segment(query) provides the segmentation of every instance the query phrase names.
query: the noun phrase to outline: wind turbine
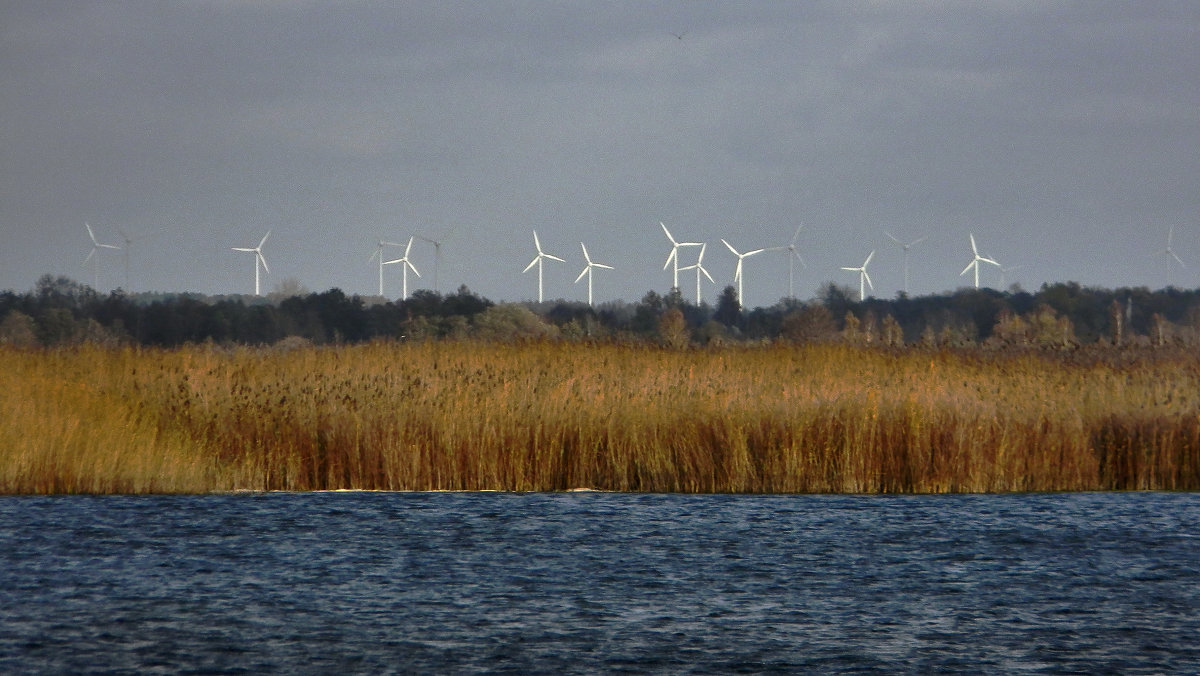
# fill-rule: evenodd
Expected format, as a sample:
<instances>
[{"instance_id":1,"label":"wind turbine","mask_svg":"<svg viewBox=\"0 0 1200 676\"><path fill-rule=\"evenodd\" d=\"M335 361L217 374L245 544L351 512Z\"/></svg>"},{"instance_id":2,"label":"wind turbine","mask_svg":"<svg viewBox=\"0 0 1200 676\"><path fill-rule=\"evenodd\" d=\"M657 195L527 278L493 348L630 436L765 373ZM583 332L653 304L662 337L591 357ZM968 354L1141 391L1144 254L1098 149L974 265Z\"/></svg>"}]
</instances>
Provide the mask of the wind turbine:
<instances>
[{"instance_id":1,"label":"wind turbine","mask_svg":"<svg viewBox=\"0 0 1200 676\"><path fill-rule=\"evenodd\" d=\"M402 298L406 299L408 297L407 288L407 272L410 268L420 278L419 272L409 259L409 255L414 239L411 235L406 247L404 255L400 258L384 262L383 265L395 264L399 263L402 264L403 276Z\"/></svg>"},{"instance_id":2,"label":"wind turbine","mask_svg":"<svg viewBox=\"0 0 1200 676\"><path fill-rule=\"evenodd\" d=\"M415 235L416 238L433 245L435 250L434 292L440 294L439 278L441 254L440 249L443 242L421 235Z\"/></svg>"},{"instance_id":3,"label":"wind turbine","mask_svg":"<svg viewBox=\"0 0 1200 676\"><path fill-rule=\"evenodd\" d=\"M590 307L593 303L592 272L594 268L613 269L613 267L605 264L597 263L592 261L584 244L581 241L581 246L586 263L586 266L576 279L574 283L577 283L586 275L588 279L588 303Z\"/></svg>"},{"instance_id":4,"label":"wind turbine","mask_svg":"<svg viewBox=\"0 0 1200 676\"><path fill-rule=\"evenodd\" d=\"M737 284L738 300L740 306L744 307L743 294L743 264L745 259L751 256L762 252L767 249L761 248L749 251L745 253L740 253L730 244L725 239L721 239L722 243L738 258L735 271L734 280Z\"/></svg>"},{"instance_id":5,"label":"wind turbine","mask_svg":"<svg viewBox=\"0 0 1200 676\"><path fill-rule=\"evenodd\" d=\"M1000 266L1001 276L1001 287L1006 287L1006 273L1014 271L1020 269L1023 265L1013 265L1009 266Z\"/></svg>"},{"instance_id":6,"label":"wind turbine","mask_svg":"<svg viewBox=\"0 0 1200 676\"><path fill-rule=\"evenodd\" d=\"M803 227L803 222L797 228L793 236L790 241L786 246L772 247L766 250L773 251L786 251L789 259L789 298L794 299L794 261L799 260L802 266L807 267L804 261L797 251L796 242L799 234Z\"/></svg>"},{"instance_id":7,"label":"wind turbine","mask_svg":"<svg viewBox=\"0 0 1200 676\"><path fill-rule=\"evenodd\" d=\"M260 263L263 270L269 274L269 267L262 253L262 248L271 233L269 229L258 245L253 248L232 247L231 250L246 252L250 252L255 254L255 296L261 295L260 290L260 274L259 269Z\"/></svg>"},{"instance_id":8,"label":"wind turbine","mask_svg":"<svg viewBox=\"0 0 1200 676\"><path fill-rule=\"evenodd\" d=\"M973 260L960 272L960 276L965 274L974 267L974 288L979 289L979 263L983 262L991 264L1001 268L1000 263L990 258L985 257L980 254L977 247L972 233L970 236L970 240L973 253Z\"/></svg>"},{"instance_id":9,"label":"wind turbine","mask_svg":"<svg viewBox=\"0 0 1200 676\"><path fill-rule=\"evenodd\" d=\"M927 239L927 235L906 243L902 241L890 233L885 231L885 235L891 239L903 249L904 265L904 292L907 296L909 292L909 249L913 246Z\"/></svg>"},{"instance_id":10,"label":"wind turbine","mask_svg":"<svg viewBox=\"0 0 1200 676\"><path fill-rule=\"evenodd\" d=\"M1176 263L1182 268L1186 268L1184 262L1177 256L1172 247L1173 239L1174 226L1172 225L1169 230L1168 235L1166 248L1159 252L1159 255L1165 255L1175 260Z\"/></svg>"},{"instance_id":11,"label":"wind turbine","mask_svg":"<svg viewBox=\"0 0 1200 676\"><path fill-rule=\"evenodd\" d=\"M565 260L556 256L543 252L536 231L533 232L535 242L535 246L537 253L535 257L522 272L527 272L536 265L538 269L538 303L543 302L543 275L542 271L544 259L549 259L561 262L565 262Z\"/></svg>"},{"instance_id":12,"label":"wind turbine","mask_svg":"<svg viewBox=\"0 0 1200 676\"><path fill-rule=\"evenodd\" d=\"M666 228L665 224L660 221L660 225L673 246L663 266L664 271L670 265L674 262L674 267L673 288L679 288L679 283L678 274L681 269L691 269L689 268L680 268L679 265L678 251L680 247L689 246L702 246L702 243L696 242L680 242L676 241L670 231Z\"/></svg>"},{"instance_id":13,"label":"wind turbine","mask_svg":"<svg viewBox=\"0 0 1200 676\"><path fill-rule=\"evenodd\" d=\"M864 284L873 290L873 285L867 272L867 266L872 259L875 252L873 249L860 267L841 267L842 270L858 272L860 277L860 303L865 299L865 288Z\"/></svg>"},{"instance_id":14,"label":"wind turbine","mask_svg":"<svg viewBox=\"0 0 1200 676\"><path fill-rule=\"evenodd\" d=\"M383 253L385 247L390 246L400 247L404 245L394 242L382 240L378 240L378 246L368 259L369 262L378 258L378 295L382 297L384 293L383 278L383 267L387 264L384 260Z\"/></svg>"},{"instance_id":15,"label":"wind turbine","mask_svg":"<svg viewBox=\"0 0 1200 676\"><path fill-rule=\"evenodd\" d=\"M701 247L697 262L693 265L679 268L680 272L692 269L696 269L696 303L698 307L701 303L701 275L708 278L710 282L715 284L715 281L708 272L702 265L702 262L706 248L706 243L700 243Z\"/></svg>"},{"instance_id":16,"label":"wind turbine","mask_svg":"<svg viewBox=\"0 0 1200 676\"><path fill-rule=\"evenodd\" d=\"M116 229L124 241L123 253L125 272L125 290L129 292L130 286L130 251L134 242L140 239L142 240L152 238L161 233L152 233L148 235L133 237L129 235L126 231L119 227Z\"/></svg>"},{"instance_id":17,"label":"wind turbine","mask_svg":"<svg viewBox=\"0 0 1200 676\"><path fill-rule=\"evenodd\" d=\"M93 246L84 262L85 266L89 260L93 260L93 289L98 291L98 273L99 257L97 253L99 249L110 249L117 250L121 248L120 246L99 243L96 238L89 224L85 221L85 225Z\"/></svg>"}]
</instances>

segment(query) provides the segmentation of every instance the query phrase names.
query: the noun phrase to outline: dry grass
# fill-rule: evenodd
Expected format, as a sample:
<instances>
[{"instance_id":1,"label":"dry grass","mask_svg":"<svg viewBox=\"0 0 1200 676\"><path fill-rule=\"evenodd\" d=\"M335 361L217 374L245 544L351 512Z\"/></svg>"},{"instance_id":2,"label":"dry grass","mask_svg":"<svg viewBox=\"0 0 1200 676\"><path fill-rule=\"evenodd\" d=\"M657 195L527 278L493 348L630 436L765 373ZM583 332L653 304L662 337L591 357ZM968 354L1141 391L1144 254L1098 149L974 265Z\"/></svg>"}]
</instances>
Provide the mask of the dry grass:
<instances>
[{"instance_id":1,"label":"dry grass","mask_svg":"<svg viewBox=\"0 0 1200 676\"><path fill-rule=\"evenodd\" d=\"M168 350L81 348L44 351L0 350L0 400L7 419L0 429L0 493L117 493L346 488L405 490L558 490L580 487L628 491L715 492L968 492L1135 489L1195 490L1200 487L1200 359L1186 354L1133 360L1116 353L1082 358L1026 353L891 351L831 344L678 351L633 346L544 343L509 345L465 341L278 350L191 348Z\"/></svg>"}]
</instances>

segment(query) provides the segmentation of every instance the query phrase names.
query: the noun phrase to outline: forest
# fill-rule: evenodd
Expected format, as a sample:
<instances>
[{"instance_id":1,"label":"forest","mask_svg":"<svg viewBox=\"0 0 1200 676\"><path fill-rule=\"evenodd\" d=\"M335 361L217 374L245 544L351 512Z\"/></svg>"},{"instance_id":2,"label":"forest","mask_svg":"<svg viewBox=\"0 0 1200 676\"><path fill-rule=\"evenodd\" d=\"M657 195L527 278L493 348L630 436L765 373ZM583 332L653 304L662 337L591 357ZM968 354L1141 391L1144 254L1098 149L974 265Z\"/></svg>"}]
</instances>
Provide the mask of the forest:
<instances>
[{"instance_id":1,"label":"forest","mask_svg":"<svg viewBox=\"0 0 1200 676\"><path fill-rule=\"evenodd\" d=\"M47 347L85 343L169 347L205 343L258 346L354 344L378 340L478 339L500 341L546 339L652 343L678 347L752 343L837 341L894 346L1072 349L1083 346L1143 347L1200 345L1200 290L1131 288L1103 289L1068 283L1045 285L1033 293L1014 286L1006 291L966 288L943 294L858 301L852 289L829 283L811 300L782 299L770 307L741 309L734 287L726 287L714 305L690 303L675 289L664 295L651 290L637 303L614 301L593 306L573 301L495 303L462 287L448 295L420 289L404 300L348 295L336 288L323 292L272 293L266 297L114 292L105 295L69 278L44 275L30 292L0 292L0 346Z\"/></svg>"}]
</instances>

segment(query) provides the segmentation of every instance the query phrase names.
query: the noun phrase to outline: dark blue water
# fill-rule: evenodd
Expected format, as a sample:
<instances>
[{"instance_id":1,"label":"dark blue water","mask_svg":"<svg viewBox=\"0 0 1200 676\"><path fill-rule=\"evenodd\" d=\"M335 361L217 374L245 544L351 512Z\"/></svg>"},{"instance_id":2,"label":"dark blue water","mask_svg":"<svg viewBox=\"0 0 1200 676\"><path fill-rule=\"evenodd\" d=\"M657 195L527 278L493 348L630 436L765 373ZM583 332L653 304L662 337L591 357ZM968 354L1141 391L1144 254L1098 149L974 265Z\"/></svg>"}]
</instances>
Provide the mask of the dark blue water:
<instances>
[{"instance_id":1,"label":"dark blue water","mask_svg":"<svg viewBox=\"0 0 1200 676\"><path fill-rule=\"evenodd\" d=\"M769 672L1200 673L1200 494L1095 494L905 497L325 493L166 497L0 498L0 673L420 673Z\"/></svg>"}]
</instances>

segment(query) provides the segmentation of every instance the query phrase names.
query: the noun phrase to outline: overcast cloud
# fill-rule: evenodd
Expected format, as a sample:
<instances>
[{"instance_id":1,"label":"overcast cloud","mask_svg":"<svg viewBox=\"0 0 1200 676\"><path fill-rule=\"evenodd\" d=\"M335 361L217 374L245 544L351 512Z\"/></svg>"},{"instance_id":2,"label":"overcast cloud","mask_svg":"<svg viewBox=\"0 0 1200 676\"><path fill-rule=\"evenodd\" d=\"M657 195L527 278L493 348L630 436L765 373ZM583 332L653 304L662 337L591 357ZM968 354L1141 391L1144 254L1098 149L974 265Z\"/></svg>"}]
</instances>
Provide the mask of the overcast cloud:
<instances>
[{"instance_id":1,"label":"overcast cloud","mask_svg":"<svg viewBox=\"0 0 1200 676\"><path fill-rule=\"evenodd\" d=\"M786 245L800 223L796 295L808 299L827 280L857 287L855 274L839 270L878 250L869 268L877 296L892 297L903 287L903 252L884 232L909 240L930 237L910 250L912 293L942 292L968 284L969 234L1026 289L1063 280L1104 287L1200 285L1200 4L1185 2L812 3L592 2L33 2L0 4L0 288L27 291L44 272L92 282L86 221L104 243L125 244L118 227L132 238L128 289L228 294L253 291L253 258L229 247L253 247L268 229L266 291L290 277L311 290L375 294L378 270L367 260L379 238L405 242L412 233L444 241L439 286L449 292L463 284L494 300L535 299L533 229L546 250L569 261L545 264L546 297L585 300L580 244L617 270L595 272L596 300L634 300L672 285L661 220L680 238L709 242L704 263L719 285L704 284L709 302L732 278L735 260L719 237L742 249ZM788 293L788 258L769 251L746 261L746 304L770 305ZM100 290L126 285L123 252L101 251ZM408 288L433 288L434 248L418 240L411 257L424 276ZM1183 269L1162 254L1170 227ZM390 267L385 294L400 296L400 269ZM1000 288L1000 271L987 267L982 282ZM695 278L680 284L691 298Z\"/></svg>"}]
</instances>

